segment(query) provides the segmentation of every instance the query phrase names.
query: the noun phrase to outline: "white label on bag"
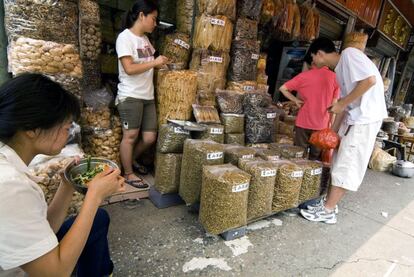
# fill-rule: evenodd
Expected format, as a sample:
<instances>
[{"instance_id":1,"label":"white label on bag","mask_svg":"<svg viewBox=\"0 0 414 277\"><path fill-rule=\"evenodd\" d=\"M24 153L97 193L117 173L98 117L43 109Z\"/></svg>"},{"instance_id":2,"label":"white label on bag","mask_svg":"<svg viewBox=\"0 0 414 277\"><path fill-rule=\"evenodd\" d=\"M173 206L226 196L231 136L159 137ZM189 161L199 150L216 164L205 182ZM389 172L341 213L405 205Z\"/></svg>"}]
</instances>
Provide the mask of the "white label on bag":
<instances>
[{"instance_id":1,"label":"white label on bag","mask_svg":"<svg viewBox=\"0 0 414 277\"><path fill-rule=\"evenodd\" d=\"M223 62L223 58L222 57L210 56L209 58L209 62L221 63Z\"/></svg>"},{"instance_id":2,"label":"white label on bag","mask_svg":"<svg viewBox=\"0 0 414 277\"><path fill-rule=\"evenodd\" d=\"M278 156L269 156L266 158L270 161L275 161L280 159L280 157Z\"/></svg>"},{"instance_id":3,"label":"white label on bag","mask_svg":"<svg viewBox=\"0 0 414 277\"><path fill-rule=\"evenodd\" d=\"M213 18L210 20L211 24L221 26L225 26L225 21L220 19L214 18Z\"/></svg>"},{"instance_id":4,"label":"white label on bag","mask_svg":"<svg viewBox=\"0 0 414 277\"><path fill-rule=\"evenodd\" d=\"M323 174L322 173L322 168L319 168L312 170L311 173L312 176L317 175Z\"/></svg>"},{"instance_id":5,"label":"white label on bag","mask_svg":"<svg viewBox=\"0 0 414 277\"><path fill-rule=\"evenodd\" d=\"M210 130L210 134L223 134L223 129L221 128L211 128Z\"/></svg>"},{"instance_id":6,"label":"white label on bag","mask_svg":"<svg viewBox=\"0 0 414 277\"><path fill-rule=\"evenodd\" d=\"M175 39L174 42L176 44L188 50L189 48L190 50L190 45L183 41L184 40L179 39Z\"/></svg>"},{"instance_id":7,"label":"white label on bag","mask_svg":"<svg viewBox=\"0 0 414 277\"><path fill-rule=\"evenodd\" d=\"M178 127L174 127L174 133L179 134L184 134L189 135L189 131L183 130L182 128Z\"/></svg>"},{"instance_id":8,"label":"white label on bag","mask_svg":"<svg viewBox=\"0 0 414 277\"><path fill-rule=\"evenodd\" d=\"M303 176L303 171L293 171L291 176L294 178L304 177Z\"/></svg>"},{"instance_id":9,"label":"white label on bag","mask_svg":"<svg viewBox=\"0 0 414 277\"><path fill-rule=\"evenodd\" d=\"M272 169L270 170L262 170L261 172L261 176L264 177L271 177L276 176L276 170Z\"/></svg>"},{"instance_id":10,"label":"white label on bag","mask_svg":"<svg viewBox=\"0 0 414 277\"><path fill-rule=\"evenodd\" d=\"M303 152L297 152L295 155L296 158L302 158L304 154Z\"/></svg>"},{"instance_id":11,"label":"white label on bag","mask_svg":"<svg viewBox=\"0 0 414 277\"><path fill-rule=\"evenodd\" d=\"M239 192L247 190L249 187L249 183L246 183L242 184L236 185L232 187L232 192Z\"/></svg>"},{"instance_id":12,"label":"white label on bag","mask_svg":"<svg viewBox=\"0 0 414 277\"><path fill-rule=\"evenodd\" d=\"M242 159L251 159L255 156L252 154L248 154L250 155L244 155L243 154Z\"/></svg>"},{"instance_id":13,"label":"white label on bag","mask_svg":"<svg viewBox=\"0 0 414 277\"><path fill-rule=\"evenodd\" d=\"M256 60L260 59L259 58L259 55L257 54L252 54L251 59Z\"/></svg>"},{"instance_id":14,"label":"white label on bag","mask_svg":"<svg viewBox=\"0 0 414 277\"><path fill-rule=\"evenodd\" d=\"M267 117L268 119L272 119L276 118L277 114L275 113L267 113Z\"/></svg>"},{"instance_id":15,"label":"white label on bag","mask_svg":"<svg viewBox=\"0 0 414 277\"><path fill-rule=\"evenodd\" d=\"M255 89L255 87L253 86L245 86L243 87L244 91L251 91Z\"/></svg>"},{"instance_id":16,"label":"white label on bag","mask_svg":"<svg viewBox=\"0 0 414 277\"><path fill-rule=\"evenodd\" d=\"M207 156L207 160L212 160L219 159L223 157L223 152L216 152L212 153L208 153Z\"/></svg>"}]
</instances>

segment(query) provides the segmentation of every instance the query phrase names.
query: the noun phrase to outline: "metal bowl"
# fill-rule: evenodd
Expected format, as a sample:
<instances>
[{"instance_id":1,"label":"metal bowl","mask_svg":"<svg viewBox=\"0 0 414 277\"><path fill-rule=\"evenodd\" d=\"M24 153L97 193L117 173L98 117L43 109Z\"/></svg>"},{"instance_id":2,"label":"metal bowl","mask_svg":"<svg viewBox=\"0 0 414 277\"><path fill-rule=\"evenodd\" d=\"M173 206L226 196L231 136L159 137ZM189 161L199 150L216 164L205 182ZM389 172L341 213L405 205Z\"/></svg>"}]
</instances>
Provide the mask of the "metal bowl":
<instances>
[{"instance_id":1,"label":"metal bowl","mask_svg":"<svg viewBox=\"0 0 414 277\"><path fill-rule=\"evenodd\" d=\"M67 181L72 184L76 191L77 191L82 194L86 194L88 188L72 180L79 174L81 174L87 171L87 164L88 162L86 158L85 159L81 159L79 163L75 165L76 164L73 164L67 167L64 173L64 176ZM110 160L103 158L91 158L91 169L95 168L98 165L103 163L108 165L115 169L119 169L119 166L114 162Z\"/></svg>"},{"instance_id":2,"label":"metal bowl","mask_svg":"<svg viewBox=\"0 0 414 277\"><path fill-rule=\"evenodd\" d=\"M410 162L406 161L398 160L393 166L392 173L397 176L405 178L412 178L414 175L414 164Z\"/></svg>"}]
</instances>

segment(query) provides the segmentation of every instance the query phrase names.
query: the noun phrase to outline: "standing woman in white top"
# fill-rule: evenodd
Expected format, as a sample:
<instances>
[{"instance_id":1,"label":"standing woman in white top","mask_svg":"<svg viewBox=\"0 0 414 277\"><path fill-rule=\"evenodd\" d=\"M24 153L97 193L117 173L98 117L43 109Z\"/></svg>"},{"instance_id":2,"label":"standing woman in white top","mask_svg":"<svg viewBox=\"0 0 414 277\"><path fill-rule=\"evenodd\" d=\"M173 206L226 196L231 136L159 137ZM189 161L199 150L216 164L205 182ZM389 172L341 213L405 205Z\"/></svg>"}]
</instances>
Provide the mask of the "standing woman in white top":
<instances>
[{"instance_id":1,"label":"standing woman in white top","mask_svg":"<svg viewBox=\"0 0 414 277\"><path fill-rule=\"evenodd\" d=\"M58 84L39 74L25 74L17 77L3 84L0 88L0 276L21 276L23 270L30 276L70 276L77 264L76 276L99 277L111 275L114 267L109 255L107 235L109 224L109 217L105 210L98 208L104 199L115 192L123 190L123 180L119 170L108 169L98 175L89 183L82 207L77 217L65 220L74 191L73 186L63 180L48 207L41 189L37 184L38 179L30 174L28 165L37 154L58 155L67 142L72 121L79 117L80 111L78 100Z\"/></svg>"},{"instance_id":2,"label":"standing woman in white top","mask_svg":"<svg viewBox=\"0 0 414 277\"><path fill-rule=\"evenodd\" d=\"M146 174L147 170L144 166L136 164L135 160L147 149L155 143L157 134L157 119L154 98L154 89L153 78L154 68L162 68L169 60L164 56L154 57L155 50L145 34L152 33L157 25L158 7L154 1L150 0L140 0L135 2L131 9L126 14L124 20L124 31L119 34L116 43L116 49L118 57L119 77L118 94L116 102L123 126L123 136L120 148L121 161L124 171L124 176L127 183L139 188L144 188L149 187L133 172L134 167L142 174Z\"/></svg>"}]
</instances>

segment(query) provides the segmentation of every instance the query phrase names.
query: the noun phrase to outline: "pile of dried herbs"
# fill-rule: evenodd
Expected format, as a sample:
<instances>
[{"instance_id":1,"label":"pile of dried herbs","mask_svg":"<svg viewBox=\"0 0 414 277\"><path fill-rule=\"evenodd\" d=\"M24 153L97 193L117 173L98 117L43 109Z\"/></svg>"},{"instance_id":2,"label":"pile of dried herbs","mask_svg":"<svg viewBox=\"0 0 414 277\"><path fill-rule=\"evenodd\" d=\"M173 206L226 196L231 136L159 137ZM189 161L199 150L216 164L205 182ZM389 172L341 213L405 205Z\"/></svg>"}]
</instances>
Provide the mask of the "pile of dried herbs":
<instances>
[{"instance_id":1,"label":"pile of dried herbs","mask_svg":"<svg viewBox=\"0 0 414 277\"><path fill-rule=\"evenodd\" d=\"M304 173L303 179L299 196L299 204L309 200L314 199L318 197L320 193L320 189L321 179L323 167L322 163L317 161L303 160L295 160L294 162L300 166L303 169Z\"/></svg>"},{"instance_id":2,"label":"pile of dried herbs","mask_svg":"<svg viewBox=\"0 0 414 277\"><path fill-rule=\"evenodd\" d=\"M303 170L297 165L289 161L283 160L278 161L273 161L271 162L279 166L275 186L272 208L272 212L278 212L297 207L299 203L298 202L301 185L303 177Z\"/></svg>"},{"instance_id":3,"label":"pile of dried herbs","mask_svg":"<svg viewBox=\"0 0 414 277\"><path fill-rule=\"evenodd\" d=\"M206 232L217 235L229 230L243 226L247 224L247 214L248 192L250 180L250 175L234 166L227 164L217 166L206 166L203 170L199 219Z\"/></svg>"},{"instance_id":4,"label":"pile of dried herbs","mask_svg":"<svg viewBox=\"0 0 414 277\"><path fill-rule=\"evenodd\" d=\"M159 129L158 135L157 146L157 151L161 153L182 153L183 149L184 141L190 137L189 131L183 130L181 127L170 124L163 124Z\"/></svg>"},{"instance_id":5,"label":"pile of dried herbs","mask_svg":"<svg viewBox=\"0 0 414 277\"><path fill-rule=\"evenodd\" d=\"M199 201L201 185L202 169L204 165L216 165L223 164L224 160L224 145L208 140L195 140L189 139L185 141L184 146L183 158L181 170L180 181L179 194L185 202L189 205L193 204Z\"/></svg>"},{"instance_id":6,"label":"pile of dried herbs","mask_svg":"<svg viewBox=\"0 0 414 277\"><path fill-rule=\"evenodd\" d=\"M253 157L255 158L243 159L239 159L238 166L241 170L246 171L247 171L248 166L250 163L259 162L259 161L263 162L264 160L258 157Z\"/></svg>"},{"instance_id":7,"label":"pile of dried herbs","mask_svg":"<svg viewBox=\"0 0 414 277\"><path fill-rule=\"evenodd\" d=\"M280 158L280 153L278 150L272 149L260 149L256 152L256 156L257 156L267 161L272 161L279 160Z\"/></svg>"},{"instance_id":8,"label":"pile of dried herbs","mask_svg":"<svg viewBox=\"0 0 414 277\"><path fill-rule=\"evenodd\" d=\"M202 132L195 132L193 138L197 139L210 140L214 141L218 143L224 143L224 126L219 124L214 124L210 125L201 125L206 128L206 130Z\"/></svg>"},{"instance_id":9,"label":"pile of dried herbs","mask_svg":"<svg viewBox=\"0 0 414 277\"><path fill-rule=\"evenodd\" d=\"M225 147L224 152L225 157L224 158L224 162L226 163L230 163L237 166L238 164L239 159L253 159L255 155L256 151L255 149L247 147L235 145L229 145Z\"/></svg>"},{"instance_id":10,"label":"pile of dried herbs","mask_svg":"<svg viewBox=\"0 0 414 277\"><path fill-rule=\"evenodd\" d=\"M224 141L225 144L234 144L245 145L245 134L243 133L240 133L236 134L225 134Z\"/></svg>"},{"instance_id":11,"label":"pile of dried herbs","mask_svg":"<svg viewBox=\"0 0 414 277\"><path fill-rule=\"evenodd\" d=\"M256 162L247 163L246 168L246 172L252 176L249 189L248 202L248 206L247 217L248 221L268 215L272 214L272 206L275 183L278 166L272 163L264 161L254 161Z\"/></svg>"},{"instance_id":12,"label":"pile of dried herbs","mask_svg":"<svg viewBox=\"0 0 414 277\"><path fill-rule=\"evenodd\" d=\"M157 153L156 160L155 182L154 186L161 194L176 193L178 192L180 181L180 177L182 158L183 154L167 154Z\"/></svg>"},{"instance_id":13,"label":"pile of dried herbs","mask_svg":"<svg viewBox=\"0 0 414 277\"><path fill-rule=\"evenodd\" d=\"M242 114L227 114L223 113L220 115L222 124L225 126L225 133L237 133L239 134L244 132L244 115Z\"/></svg>"}]
</instances>

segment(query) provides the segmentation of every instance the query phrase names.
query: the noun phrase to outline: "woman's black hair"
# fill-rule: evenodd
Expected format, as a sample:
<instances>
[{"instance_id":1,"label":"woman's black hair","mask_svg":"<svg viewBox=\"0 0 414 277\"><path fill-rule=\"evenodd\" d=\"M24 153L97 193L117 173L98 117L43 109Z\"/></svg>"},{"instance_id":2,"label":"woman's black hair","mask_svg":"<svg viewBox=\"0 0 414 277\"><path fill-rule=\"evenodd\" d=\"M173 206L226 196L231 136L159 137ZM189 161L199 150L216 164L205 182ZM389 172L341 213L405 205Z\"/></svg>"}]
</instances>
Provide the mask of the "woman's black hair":
<instances>
[{"instance_id":1,"label":"woman's black hair","mask_svg":"<svg viewBox=\"0 0 414 277\"><path fill-rule=\"evenodd\" d=\"M23 74L4 83L0 88L0 141L6 142L10 139L19 131L35 130L37 129L46 130L64 123L67 119L77 120L80 115L80 107L79 100L60 86L59 84L40 74Z\"/></svg>"},{"instance_id":2,"label":"woman's black hair","mask_svg":"<svg viewBox=\"0 0 414 277\"><path fill-rule=\"evenodd\" d=\"M154 11L159 11L159 8L157 3L153 0L137 0L133 5L130 10L127 11L124 16L123 21L123 28L124 30L132 27L137 19L141 11L145 16L146 16Z\"/></svg>"}]
</instances>

